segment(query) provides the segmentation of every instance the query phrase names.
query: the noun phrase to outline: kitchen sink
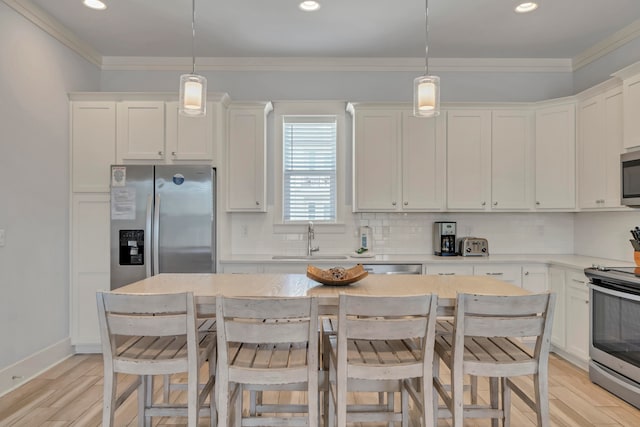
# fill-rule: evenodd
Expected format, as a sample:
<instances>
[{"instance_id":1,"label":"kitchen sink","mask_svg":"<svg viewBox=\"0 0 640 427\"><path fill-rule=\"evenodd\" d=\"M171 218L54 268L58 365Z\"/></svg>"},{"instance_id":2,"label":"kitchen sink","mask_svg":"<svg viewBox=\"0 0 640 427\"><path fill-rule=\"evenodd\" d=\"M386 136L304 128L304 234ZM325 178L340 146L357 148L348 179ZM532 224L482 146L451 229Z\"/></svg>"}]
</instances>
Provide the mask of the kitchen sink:
<instances>
[{"instance_id":1,"label":"kitchen sink","mask_svg":"<svg viewBox=\"0 0 640 427\"><path fill-rule=\"evenodd\" d=\"M276 255L271 258L277 260L341 260L348 259L348 257L344 255L316 255L308 256L300 255L302 256L290 255Z\"/></svg>"}]
</instances>

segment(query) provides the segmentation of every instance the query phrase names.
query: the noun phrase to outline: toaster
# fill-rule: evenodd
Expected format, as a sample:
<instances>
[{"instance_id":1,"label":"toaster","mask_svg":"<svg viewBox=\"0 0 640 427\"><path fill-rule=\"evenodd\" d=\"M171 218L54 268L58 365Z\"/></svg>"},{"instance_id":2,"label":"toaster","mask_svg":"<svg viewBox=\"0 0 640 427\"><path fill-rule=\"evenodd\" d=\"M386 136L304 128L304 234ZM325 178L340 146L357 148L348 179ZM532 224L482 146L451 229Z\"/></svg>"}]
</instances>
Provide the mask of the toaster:
<instances>
[{"instance_id":1,"label":"toaster","mask_svg":"<svg viewBox=\"0 0 640 427\"><path fill-rule=\"evenodd\" d=\"M474 237L465 237L460 239L459 244L459 254L462 256L488 256L489 254L488 243L487 239Z\"/></svg>"}]
</instances>

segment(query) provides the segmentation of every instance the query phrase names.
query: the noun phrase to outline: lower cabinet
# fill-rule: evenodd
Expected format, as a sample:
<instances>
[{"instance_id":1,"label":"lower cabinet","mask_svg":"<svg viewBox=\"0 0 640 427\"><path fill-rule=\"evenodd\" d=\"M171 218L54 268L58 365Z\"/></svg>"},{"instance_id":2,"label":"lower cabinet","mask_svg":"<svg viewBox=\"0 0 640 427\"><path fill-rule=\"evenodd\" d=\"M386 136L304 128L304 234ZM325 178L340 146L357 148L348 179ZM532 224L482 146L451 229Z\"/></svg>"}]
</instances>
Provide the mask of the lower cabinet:
<instances>
[{"instance_id":1,"label":"lower cabinet","mask_svg":"<svg viewBox=\"0 0 640 427\"><path fill-rule=\"evenodd\" d=\"M548 269L546 265L522 265L522 288L534 293L540 293L545 292L549 289L548 278Z\"/></svg>"},{"instance_id":2,"label":"lower cabinet","mask_svg":"<svg viewBox=\"0 0 640 427\"><path fill-rule=\"evenodd\" d=\"M550 290L557 294L555 315L551 341L555 352L583 368L587 367L589 356L589 298L588 281L583 272L580 270L551 267L549 273Z\"/></svg>"},{"instance_id":3,"label":"lower cabinet","mask_svg":"<svg viewBox=\"0 0 640 427\"><path fill-rule=\"evenodd\" d=\"M427 264L425 270L425 274L432 275L473 275L473 265L466 265L454 264L450 265L446 264Z\"/></svg>"},{"instance_id":4,"label":"lower cabinet","mask_svg":"<svg viewBox=\"0 0 640 427\"><path fill-rule=\"evenodd\" d=\"M483 276L495 278L515 285L519 287L522 287L521 267L520 265L498 264L489 264L487 265L478 265L474 266L474 275L479 276Z\"/></svg>"}]
</instances>

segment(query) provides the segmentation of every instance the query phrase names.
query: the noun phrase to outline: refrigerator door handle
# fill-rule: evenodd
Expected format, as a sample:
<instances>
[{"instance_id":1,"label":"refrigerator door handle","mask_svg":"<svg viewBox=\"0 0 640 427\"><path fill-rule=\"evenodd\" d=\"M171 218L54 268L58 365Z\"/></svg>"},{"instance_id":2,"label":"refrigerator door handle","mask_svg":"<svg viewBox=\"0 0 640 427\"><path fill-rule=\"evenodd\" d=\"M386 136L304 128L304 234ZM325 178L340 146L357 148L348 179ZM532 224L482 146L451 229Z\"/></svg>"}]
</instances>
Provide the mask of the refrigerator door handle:
<instances>
[{"instance_id":1,"label":"refrigerator door handle","mask_svg":"<svg viewBox=\"0 0 640 427\"><path fill-rule=\"evenodd\" d=\"M152 195L148 195L147 199L146 214L145 230L144 241L144 248L145 269L146 277L150 277L152 275L151 260L151 244L152 222L152 216L153 200Z\"/></svg>"},{"instance_id":2,"label":"refrigerator door handle","mask_svg":"<svg viewBox=\"0 0 640 427\"><path fill-rule=\"evenodd\" d=\"M160 206L161 200L160 196L156 192L155 199L154 215L153 226L154 230L153 231L153 275L159 274L159 232L160 226L159 222L160 212Z\"/></svg>"}]
</instances>

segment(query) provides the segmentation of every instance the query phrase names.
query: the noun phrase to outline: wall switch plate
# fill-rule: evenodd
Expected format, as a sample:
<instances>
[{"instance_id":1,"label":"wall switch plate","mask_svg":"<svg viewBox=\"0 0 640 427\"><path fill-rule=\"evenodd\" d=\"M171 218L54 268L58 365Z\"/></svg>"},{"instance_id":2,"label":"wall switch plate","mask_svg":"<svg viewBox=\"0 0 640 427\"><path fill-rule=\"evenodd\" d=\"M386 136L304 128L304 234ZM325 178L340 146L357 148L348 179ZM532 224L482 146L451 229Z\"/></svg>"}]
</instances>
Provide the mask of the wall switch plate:
<instances>
[{"instance_id":1,"label":"wall switch plate","mask_svg":"<svg viewBox=\"0 0 640 427\"><path fill-rule=\"evenodd\" d=\"M4 247L5 245L5 231L4 229L0 229L0 247Z\"/></svg>"}]
</instances>

